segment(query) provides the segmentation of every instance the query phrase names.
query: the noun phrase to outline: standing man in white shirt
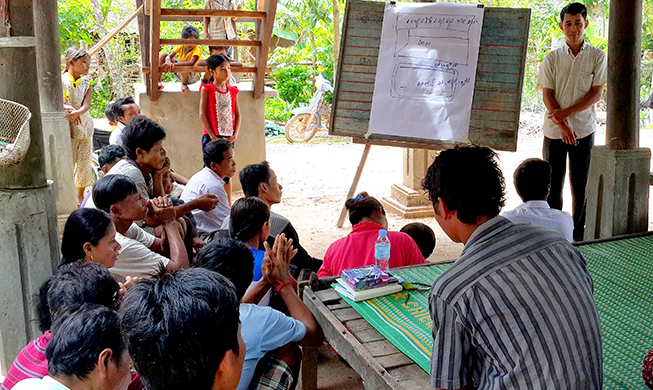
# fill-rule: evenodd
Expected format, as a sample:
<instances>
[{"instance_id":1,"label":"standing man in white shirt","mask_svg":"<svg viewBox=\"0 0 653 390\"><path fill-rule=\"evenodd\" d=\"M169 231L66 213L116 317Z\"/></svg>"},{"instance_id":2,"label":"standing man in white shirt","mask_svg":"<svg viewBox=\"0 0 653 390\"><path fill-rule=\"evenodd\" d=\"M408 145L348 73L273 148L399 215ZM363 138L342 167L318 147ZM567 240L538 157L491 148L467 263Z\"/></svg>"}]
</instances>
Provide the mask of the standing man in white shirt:
<instances>
[{"instance_id":1,"label":"standing man in white shirt","mask_svg":"<svg viewBox=\"0 0 653 390\"><path fill-rule=\"evenodd\" d=\"M236 164L234 158L234 150L231 142L226 139L217 139L207 143L203 153L204 168L191 177L182 193L181 198L184 202L189 203L205 194L213 194L217 196L219 201L217 207L209 211L204 211L197 209L192 211L200 238L207 242L212 239L212 234L220 229L224 220L230 213L231 204L224 186L236 172Z\"/></svg>"},{"instance_id":2,"label":"standing man in white shirt","mask_svg":"<svg viewBox=\"0 0 653 390\"><path fill-rule=\"evenodd\" d=\"M570 214L561 210L551 209L546 200L549 194L551 178L551 167L549 163L541 159L532 158L523 161L516 169L513 176L515 188L523 203L513 210L504 212L503 216L516 224L529 224L543 226L560 232L569 242L573 242L573 220Z\"/></svg>"},{"instance_id":3,"label":"standing man in white shirt","mask_svg":"<svg viewBox=\"0 0 653 390\"><path fill-rule=\"evenodd\" d=\"M565 36L565 43L562 47L552 51L545 57L540 69L537 85L543 92L543 99L547 112L543 127L544 138L543 151L543 158L551 164L552 172L551 189L548 204L555 209L562 209L562 193L566 171L567 155L569 155L570 182L572 193L572 212L574 223L574 241L582 241L584 233L586 190L591 151L594 143L594 135L596 123L595 104L601 99L604 87L607 81L607 57L605 53L584 41L584 32L588 25L586 7L579 3L572 3L561 9L559 26Z\"/></svg>"}]
</instances>

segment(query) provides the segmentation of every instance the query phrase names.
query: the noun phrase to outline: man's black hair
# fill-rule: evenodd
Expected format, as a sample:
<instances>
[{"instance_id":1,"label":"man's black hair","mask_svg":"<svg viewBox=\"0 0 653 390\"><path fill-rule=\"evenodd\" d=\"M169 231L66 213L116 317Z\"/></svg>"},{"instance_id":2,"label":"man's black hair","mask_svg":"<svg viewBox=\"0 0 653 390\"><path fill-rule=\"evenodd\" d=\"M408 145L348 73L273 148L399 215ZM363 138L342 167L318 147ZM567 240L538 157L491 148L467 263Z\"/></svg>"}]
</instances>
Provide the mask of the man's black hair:
<instances>
[{"instance_id":1,"label":"man's black hair","mask_svg":"<svg viewBox=\"0 0 653 390\"><path fill-rule=\"evenodd\" d=\"M431 255L436 245L436 238L433 230L426 224L418 222L414 222L406 225L400 229L400 232L406 233L414 240L423 256L426 259Z\"/></svg>"},{"instance_id":2,"label":"man's black hair","mask_svg":"<svg viewBox=\"0 0 653 390\"><path fill-rule=\"evenodd\" d=\"M238 354L239 303L232 283L222 275L206 269L192 268L142 281L130 287L125 296L120 308L123 330L128 341L129 351L135 366L146 388L160 390L176 390L183 389L210 390L217 371L225 354L229 349Z\"/></svg>"},{"instance_id":3,"label":"man's black hair","mask_svg":"<svg viewBox=\"0 0 653 390\"><path fill-rule=\"evenodd\" d=\"M269 164L266 160L259 163L247 165L239 174L240 183L245 196L251 196L258 197L258 188L260 183L268 183L271 177Z\"/></svg>"},{"instance_id":4,"label":"man's black hair","mask_svg":"<svg viewBox=\"0 0 653 390\"><path fill-rule=\"evenodd\" d=\"M68 309L54 321L52 328L52 336L46 347L45 356L48 362L48 372L51 377L70 377L75 376L82 380L96 367L100 353L107 348L111 350L116 363L120 364L123 354L126 349L126 344L121 332L119 319L116 312L104 306L93 304L88 304L74 310Z\"/></svg>"},{"instance_id":5,"label":"man's black hair","mask_svg":"<svg viewBox=\"0 0 653 390\"><path fill-rule=\"evenodd\" d=\"M256 197L244 197L235 201L231 208L230 219L230 228L232 237L243 242L250 240L263 228L265 222L269 223L270 215L268 207L263 201Z\"/></svg>"},{"instance_id":6,"label":"man's black hair","mask_svg":"<svg viewBox=\"0 0 653 390\"><path fill-rule=\"evenodd\" d=\"M126 151L122 146L118 145L107 145L100 150L98 154L98 162L101 168L108 164L115 164L116 160L117 160L126 156Z\"/></svg>"},{"instance_id":7,"label":"man's black hair","mask_svg":"<svg viewBox=\"0 0 653 390\"><path fill-rule=\"evenodd\" d=\"M134 104L135 102L133 98L131 97L126 97L124 98L120 98L115 101L112 105L114 113L115 113L116 120L117 122L118 117L124 117L124 111L123 106L126 105Z\"/></svg>"},{"instance_id":8,"label":"man's black hair","mask_svg":"<svg viewBox=\"0 0 653 390\"><path fill-rule=\"evenodd\" d=\"M61 243L62 263L72 262L85 259L86 254L83 247L87 242L96 247L100 240L105 237L109 228L113 223L110 215L104 211L99 209L85 208L80 208L71 213L67 220L65 225Z\"/></svg>"},{"instance_id":9,"label":"man's black hair","mask_svg":"<svg viewBox=\"0 0 653 390\"><path fill-rule=\"evenodd\" d=\"M109 102L105 107L104 113L107 120L111 122L115 122L117 121L117 117L114 106L113 102Z\"/></svg>"},{"instance_id":10,"label":"man's black hair","mask_svg":"<svg viewBox=\"0 0 653 390\"><path fill-rule=\"evenodd\" d=\"M125 199L129 196L139 191L133 180L128 176L120 174L112 174L110 175L106 175L93 185L93 191L92 195L95 206L99 209L109 213L112 205Z\"/></svg>"},{"instance_id":11,"label":"man's black hair","mask_svg":"<svg viewBox=\"0 0 653 390\"><path fill-rule=\"evenodd\" d=\"M228 62L229 64L229 59L226 55L222 54L213 54L207 58L207 68L210 70L215 70L218 66L224 62Z\"/></svg>"},{"instance_id":12,"label":"man's black hair","mask_svg":"<svg viewBox=\"0 0 653 390\"><path fill-rule=\"evenodd\" d=\"M145 117L138 117L135 118L127 124L121 135L123 141L123 145L126 149L127 155L130 159L135 160L137 156L136 150L140 148L148 153L155 143L166 138L165 129L153 120Z\"/></svg>"},{"instance_id":13,"label":"man's black hair","mask_svg":"<svg viewBox=\"0 0 653 390\"><path fill-rule=\"evenodd\" d=\"M505 184L502 172L498 165L496 153L487 147L471 146L465 146L444 150L439 153L430 167L422 184L424 190L429 191L429 198L435 205L441 197L445 206L451 211L457 211L457 217L461 222L469 224L475 223L480 217L485 216L491 218L498 215L505 202L504 192Z\"/></svg>"},{"instance_id":14,"label":"man's black hair","mask_svg":"<svg viewBox=\"0 0 653 390\"><path fill-rule=\"evenodd\" d=\"M224 153L233 147L232 143L226 139L222 138L218 138L207 143L204 150L203 155L203 162L206 167L210 167L211 163L214 162L220 165L224 159Z\"/></svg>"},{"instance_id":15,"label":"man's black hair","mask_svg":"<svg viewBox=\"0 0 653 390\"><path fill-rule=\"evenodd\" d=\"M562 9L560 13L560 23L564 22L564 18L565 14L576 15L581 14L584 20L587 20L587 9L585 5L581 3L575 2L576 3L571 3L564 7Z\"/></svg>"},{"instance_id":16,"label":"man's black hair","mask_svg":"<svg viewBox=\"0 0 653 390\"><path fill-rule=\"evenodd\" d=\"M181 34L181 38L183 39L187 39L191 36L199 39L199 31L197 27L190 25L185 25L182 29Z\"/></svg>"},{"instance_id":17,"label":"man's black hair","mask_svg":"<svg viewBox=\"0 0 653 390\"><path fill-rule=\"evenodd\" d=\"M537 158L532 158L523 161L516 169L513 176L514 184L518 194L524 202L535 200L546 200L549 193L551 180L551 167L548 162Z\"/></svg>"},{"instance_id":18,"label":"man's black hair","mask_svg":"<svg viewBox=\"0 0 653 390\"><path fill-rule=\"evenodd\" d=\"M218 273L224 276L234 284L237 297L240 302L245 294L253 279L254 265L255 260L252 252L248 246L239 241L232 239L219 239L212 241L199 251L195 263L196 267L204 268Z\"/></svg>"},{"instance_id":19,"label":"man's black hair","mask_svg":"<svg viewBox=\"0 0 653 390\"><path fill-rule=\"evenodd\" d=\"M44 332L51 328L53 320L56 320L60 312L65 308L78 308L83 305L90 303L102 305L113 309L117 301L119 286L115 279L105 267L95 262L78 261L61 265L58 269L58 273L45 282L40 288L39 301L37 308L39 316L39 329Z\"/></svg>"}]
</instances>

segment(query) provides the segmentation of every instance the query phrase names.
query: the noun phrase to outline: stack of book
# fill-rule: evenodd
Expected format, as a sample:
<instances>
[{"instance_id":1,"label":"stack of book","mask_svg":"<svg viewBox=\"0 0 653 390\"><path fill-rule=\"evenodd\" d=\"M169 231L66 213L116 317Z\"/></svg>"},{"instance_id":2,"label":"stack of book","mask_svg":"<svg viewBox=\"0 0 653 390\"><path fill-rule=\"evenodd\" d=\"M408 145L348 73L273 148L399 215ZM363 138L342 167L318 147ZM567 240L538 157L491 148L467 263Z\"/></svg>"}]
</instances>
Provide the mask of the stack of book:
<instances>
[{"instance_id":1,"label":"stack of book","mask_svg":"<svg viewBox=\"0 0 653 390\"><path fill-rule=\"evenodd\" d=\"M359 267L342 271L342 277L336 280L334 287L335 290L347 298L356 302L374 298L402 291L402 285L397 282L396 278L392 278L386 273L380 270L376 265L371 266Z\"/></svg>"}]
</instances>

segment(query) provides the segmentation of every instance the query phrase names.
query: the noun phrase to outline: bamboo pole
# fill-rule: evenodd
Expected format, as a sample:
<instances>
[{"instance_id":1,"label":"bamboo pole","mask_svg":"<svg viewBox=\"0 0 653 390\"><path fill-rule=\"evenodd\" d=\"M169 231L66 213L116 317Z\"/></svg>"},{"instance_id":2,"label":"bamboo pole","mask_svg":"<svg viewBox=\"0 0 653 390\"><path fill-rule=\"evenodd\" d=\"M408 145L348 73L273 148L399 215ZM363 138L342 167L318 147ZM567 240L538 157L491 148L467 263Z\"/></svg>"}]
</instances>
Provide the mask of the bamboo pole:
<instances>
[{"instance_id":1,"label":"bamboo pole","mask_svg":"<svg viewBox=\"0 0 653 390\"><path fill-rule=\"evenodd\" d=\"M142 4L138 9L133 12L120 24L113 29L108 35L103 38L98 42L88 51L91 56L95 55L100 49L104 46L124 28L135 18L144 10L144 6Z\"/></svg>"}]
</instances>

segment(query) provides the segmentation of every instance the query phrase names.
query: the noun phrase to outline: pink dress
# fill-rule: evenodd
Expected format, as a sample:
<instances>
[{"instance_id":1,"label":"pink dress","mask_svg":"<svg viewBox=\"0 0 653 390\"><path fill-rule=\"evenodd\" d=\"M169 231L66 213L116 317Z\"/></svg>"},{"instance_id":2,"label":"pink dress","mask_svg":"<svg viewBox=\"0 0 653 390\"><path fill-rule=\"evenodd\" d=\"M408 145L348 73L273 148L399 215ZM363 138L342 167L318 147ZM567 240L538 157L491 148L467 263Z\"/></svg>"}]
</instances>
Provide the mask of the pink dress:
<instances>
[{"instance_id":1,"label":"pink dress","mask_svg":"<svg viewBox=\"0 0 653 390\"><path fill-rule=\"evenodd\" d=\"M318 272L318 277L341 275L342 270L362 266L375 264L374 251L374 245L382 226L369 220L354 225L351 234L334 242L328 248L322 265ZM412 238L405 233L387 231L391 244L390 268L427 263L418 247Z\"/></svg>"}]
</instances>

